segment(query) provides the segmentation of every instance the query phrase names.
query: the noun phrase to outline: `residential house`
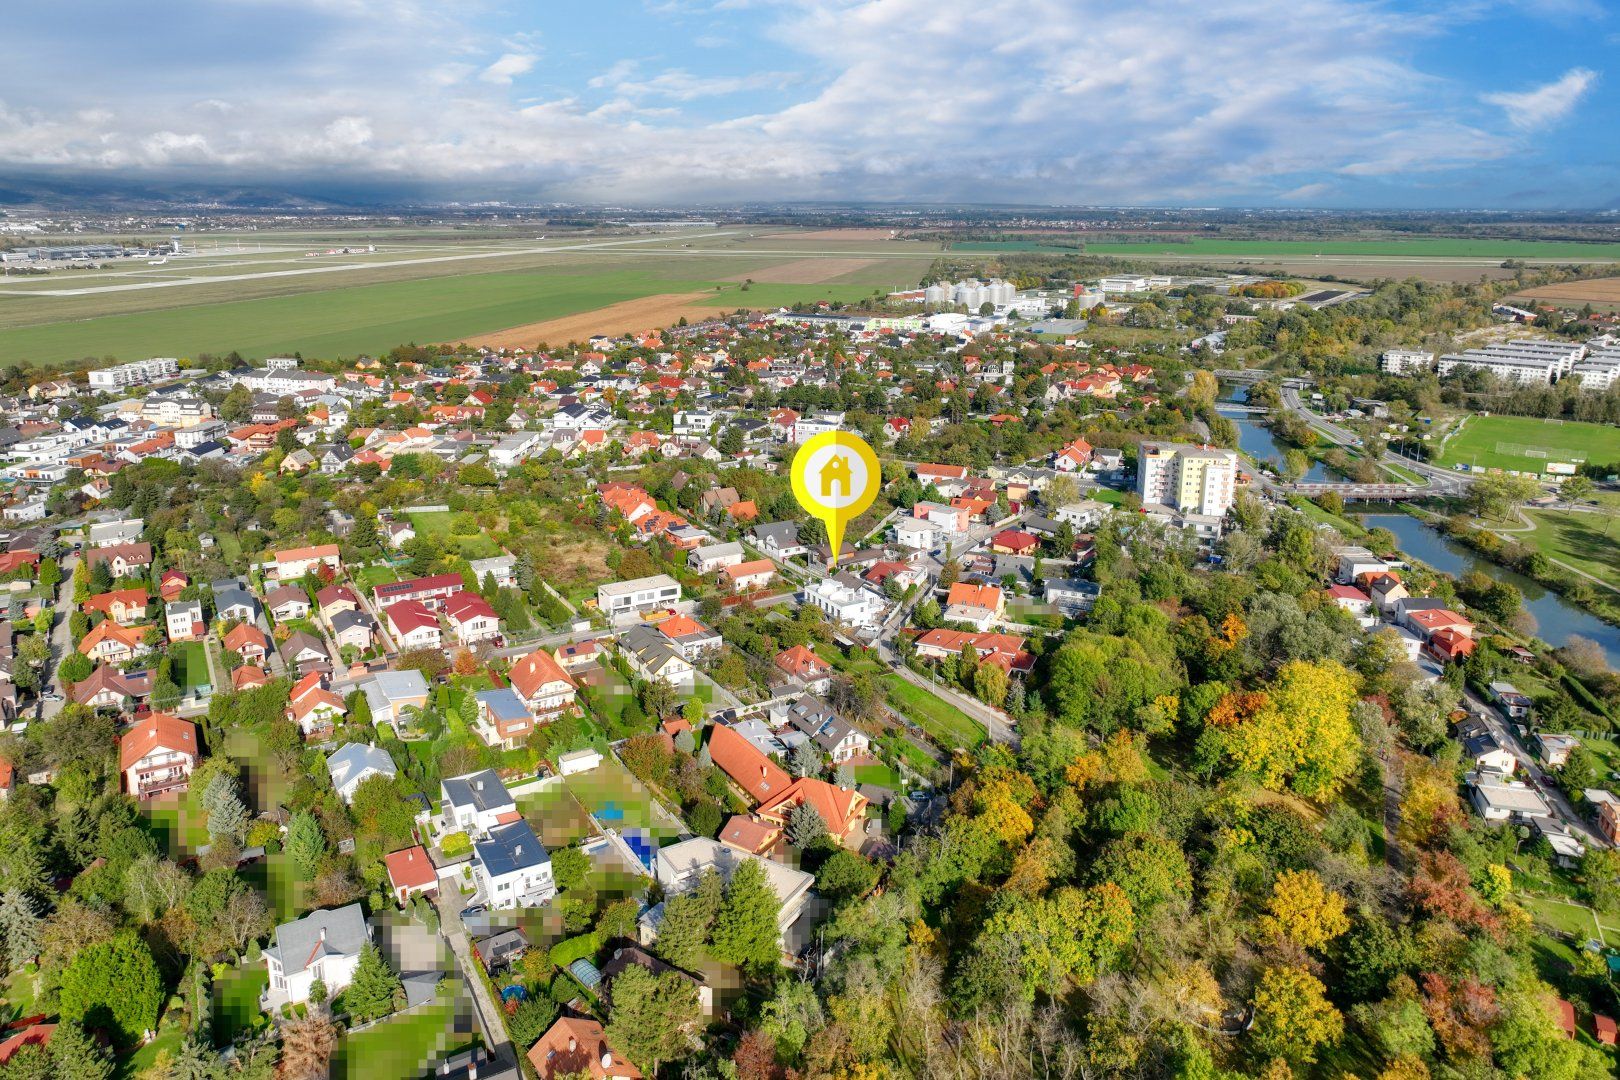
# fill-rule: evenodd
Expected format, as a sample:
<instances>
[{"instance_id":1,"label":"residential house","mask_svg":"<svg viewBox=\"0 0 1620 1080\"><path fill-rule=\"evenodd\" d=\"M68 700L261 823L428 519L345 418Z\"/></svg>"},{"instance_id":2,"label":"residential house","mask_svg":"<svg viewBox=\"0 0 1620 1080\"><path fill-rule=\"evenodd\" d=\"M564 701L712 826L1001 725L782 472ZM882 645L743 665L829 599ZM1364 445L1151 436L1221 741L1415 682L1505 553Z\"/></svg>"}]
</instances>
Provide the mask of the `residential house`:
<instances>
[{"instance_id":1,"label":"residential house","mask_svg":"<svg viewBox=\"0 0 1620 1080\"><path fill-rule=\"evenodd\" d=\"M713 763L746 793L754 804L762 803L786 790L793 780L788 773L763 753L749 740L730 726L716 723L710 729L706 744Z\"/></svg>"},{"instance_id":2,"label":"residential house","mask_svg":"<svg viewBox=\"0 0 1620 1080\"><path fill-rule=\"evenodd\" d=\"M537 650L515 661L509 673L511 688L518 696L528 712L544 721L552 719L558 714L574 706L578 686L554 656L543 649Z\"/></svg>"},{"instance_id":3,"label":"residential house","mask_svg":"<svg viewBox=\"0 0 1620 1080\"><path fill-rule=\"evenodd\" d=\"M328 687L326 674L320 671L311 671L296 684L290 693L286 713L288 719L298 724L305 737L333 729L338 719L346 715L348 709L344 700Z\"/></svg>"},{"instance_id":4,"label":"residential house","mask_svg":"<svg viewBox=\"0 0 1620 1080\"><path fill-rule=\"evenodd\" d=\"M142 628L127 628L111 619L106 619L96 625L80 642L77 650L94 661L101 663L122 664L131 660L146 649L145 640L146 631Z\"/></svg>"},{"instance_id":5,"label":"residential house","mask_svg":"<svg viewBox=\"0 0 1620 1080\"><path fill-rule=\"evenodd\" d=\"M363 947L371 940L361 904L355 903L341 908L316 910L303 918L279 925L275 931L273 944L263 952L270 977L264 1002L296 1004L309 1001L313 984L319 980L329 997L335 997L352 982Z\"/></svg>"},{"instance_id":6,"label":"residential house","mask_svg":"<svg viewBox=\"0 0 1620 1080\"><path fill-rule=\"evenodd\" d=\"M465 583L460 573L448 573L378 585L373 592L375 606L381 611L400 603L416 602L430 611L437 612L454 594L464 591Z\"/></svg>"},{"instance_id":7,"label":"residential house","mask_svg":"<svg viewBox=\"0 0 1620 1080\"><path fill-rule=\"evenodd\" d=\"M916 638L916 654L924 658L939 659L949 656L959 656L967 648L972 648L980 661L994 663L1010 673L1026 674L1033 669L1035 658L1025 647L1026 643L1023 638L1001 633L971 633L940 628L928 631Z\"/></svg>"},{"instance_id":8,"label":"residential house","mask_svg":"<svg viewBox=\"0 0 1620 1080\"><path fill-rule=\"evenodd\" d=\"M70 695L72 700L93 710L103 709L125 711L149 696L153 688L153 677L150 671L123 673L111 664L103 664L85 679L73 685Z\"/></svg>"},{"instance_id":9,"label":"residential house","mask_svg":"<svg viewBox=\"0 0 1620 1080\"><path fill-rule=\"evenodd\" d=\"M975 584L959 581L951 585L948 591L946 608L943 614L944 621L965 624L980 632L987 631L1003 617L1005 612L1005 599L1002 589L997 586L985 584Z\"/></svg>"},{"instance_id":10,"label":"residential house","mask_svg":"<svg viewBox=\"0 0 1620 1080\"><path fill-rule=\"evenodd\" d=\"M170 601L165 608L166 625L168 639L172 642L199 640L206 635L207 626L201 601L193 599L188 601L182 600Z\"/></svg>"},{"instance_id":11,"label":"residential house","mask_svg":"<svg viewBox=\"0 0 1620 1080\"><path fill-rule=\"evenodd\" d=\"M211 590L216 617L223 621L253 622L259 617L261 609L258 599L233 579L213 583Z\"/></svg>"},{"instance_id":12,"label":"residential house","mask_svg":"<svg viewBox=\"0 0 1620 1080\"><path fill-rule=\"evenodd\" d=\"M275 552L273 561L274 576L277 581L288 582L301 579L311 572L319 572L322 568L334 574L341 570L341 557L338 544L326 544Z\"/></svg>"},{"instance_id":13,"label":"residential house","mask_svg":"<svg viewBox=\"0 0 1620 1080\"><path fill-rule=\"evenodd\" d=\"M520 696L510 686L475 693L478 712L475 731L488 746L512 749L524 741L535 728L535 719Z\"/></svg>"},{"instance_id":14,"label":"residential house","mask_svg":"<svg viewBox=\"0 0 1620 1080\"><path fill-rule=\"evenodd\" d=\"M1487 824L1498 824L1515 819L1523 821L1551 814L1548 805L1535 789L1525 784L1507 780L1488 774L1481 774L1470 786L1470 800Z\"/></svg>"},{"instance_id":15,"label":"residential house","mask_svg":"<svg viewBox=\"0 0 1620 1080\"><path fill-rule=\"evenodd\" d=\"M296 619L303 619L309 616L312 607L303 588L294 586L280 586L267 592L265 598L265 605L269 612L278 622Z\"/></svg>"},{"instance_id":16,"label":"residential house","mask_svg":"<svg viewBox=\"0 0 1620 1080\"><path fill-rule=\"evenodd\" d=\"M1025 556L1031 556L1038 551L1040 542L1039 537L1024 531L1013 529L1005 529L991 537L989 544L990 550L997 553Z\"/></svg>"},{"instance_id":17,"label":"residential house","mask_svg":"<svg viewBox=\"0 0 1620 1080\"><path fill-rule=\"evenodd\" d=\"M688 567L699 574L708 574L729 566L734 566L746 560L744 550L740 542L730 542L699 546L688 553Z\"/></svg>"},{"instance_id":18,"label":"residential house","mask_svg":"<svg viewBox=\"0 0 1620 1080\"><path fill-rule=\"evenodd\" d=\"M374 776L383 776L391 779L397 775L397 769L390 755L379 747L358 743L348 743L333 752L325 761L334 790L345 804L351 803L358 788L366 780Z\"/></svg>"},{"instance_id":19,"label":"residential house","mask_svg":"<svg viewBox=\"0 0 1620 1080\"><path fill-rule=\"evenodd\" d=\"M857 629L875 629L880 625L886 606L882 597L863 587L858 578L846 573L817 580L806 587L803 593L804 600L822 610L831 621Z\"/></svg>"},{"instance_id":20,"label":"residential house","mask_svg":"<svg viewBox=\"0 0 1620 1080\"><path fill-rule=\"evenodd\" d=\"M678 582L668 575L660 574L639 579L606 583L597 588L598 610L610 617L674 605L680 600L681 588Z\"/></svg>"},{"instance_id":21,"label":"residential house","mask_svg":"<svg viewBox=\"0 0 1620 1080\"><path fill-rule=\"evenodd\" d=\"M186 790L200 752L196 725L165 713L153 713L120 736L119 745L120 768L126 791L142 800Z\"/></svg>"},{"instance_id":22,"label":"residential house","mask_svg":"<svg viewBox=\"0 0 1620 1080\"><path fill-rule=\"evenodd\" d=\"M775 666L790 677L796 679L809 691L816 694L824 694L830 686L834 671L833 667L806 646L800 645L779 652L774 661Z\"/></svg>"},{"instance_id":23,"label":"residential house","mask_svg":"<svg viewBox=\"0 0 1620 1080\"><path fill-rule=\"evenodd\" d=\"M495 557L470 560L469 568L476 581L482 586L487 582L492 582L496 589L517 587L515 573L517 561L515 556L503 554Z\"/></svg>"},{"instance_id":24,"label":"residential house","mask_svg":"<svg viewBox=\"0 0 1620 1080\"><path fill-rule=\"evenodd\" d=\"M99 613L123 626L132 626L145 621L149 603L149 596L144 586L106 592L89 597L81 605L81 609L87 614Z\"/></svg>"},{"instance_id":25,"label":"residential house","mask_svg":"<svg viewBox=\"0 0 1620 1080\"><path fill-rule=\"evenodd\" d=\"M1489 699L1511 719L1525 719L1531 714L1532 700L1520 691L1511 683L1504 681L1494 681L1488 685Z\"/></svg>"},{"instance_id":26,"label":"residential house","mask_svg":"<svg viewBox=\"0 0 1620 1080\"><path fill-rule=\"evenodd\" d=\"M438 617L419 601L406 600L393 603L384 609L390 628L390 632L401 651L417 649L438 649L442 639Z\"/></svg>"},{"instance_id":27,"label":"residential house","mask_svg":"<svg viewBox=\"0 0 1620 1080\"><path fill-rule=\"evenodd\" d=\"M638 624L630 627L621 634L618 640L619 650L635 674L651 681L660 681L679 687L690 685L693 680L694 666L682 656L661 633L647 626Z\"/></svg>"},{"instance_id":28,"label":"residential house","mask_svg":"<svg viewBox=\"0 0 1620 1080\"><path fill-rule=\"evenodd\" d=\"M493 827L484 839L474 842L474 876L487 907L495 909L538 906L550 900L556 891L549 855L527 820L520 819Z\"/></svg>"},{"instance_id":29,"label":"residential house","mask_svg":"<svg viewBox=\"0 0 1620 1080\"><path fill-rule=\"evenodd\" d=\"M808 694L800 698L784 711L789 724L809 738L829 760L837 766L865 756L870 753L870 739L865 733L855 728L838 715L832 707L818 697Z\"/></svg>"},{"instance_id":30,"label":"residential house","mask_svg":"<svg viewBox=\"0 0 1620 1080\"><path fill-rule=\"evenodd\" d=\"M798 541L799 526L797 522L788 521L754 526L750 531L756 544L771 558L780 561L794 556L806 554L809 549Z\"/></svg>"},{"instance_id":31,"label":"residential house","mask_svg":"<svg viewBox=\"0 0 1620 1080\"><path fill-rule=\"evenodd\" d=\"M281 644L280 651L285 662L291 670L302 675L317 671L331 671L331 659L324 642L318 637L306 631L299 630L288 636Z\"/></svg>"},{"instance_id":32,"label":"residential house","mask_svg":"<svg viewBox=\"0 0 1620 1080\"><path fill-rule=\"evenodd\" d=\"M1458 736L1466 759L1473 762L1474 769L1481 774L1493 774L1499 776L1510 776L1516 771L1517 759L1513 752L1503 746L1486 724L1478 721L1471 721L1459 727Z\"/></svg>"},{"instance_id":33,"label":"residential house","mask_svg":"<svg viewBox=\"0 0 1620 1080\"><path fill-rule=\"evenodd\" d=\"M1100 586L1095 582L1077 579L1064 579L1052 578L1042 581L1043 596L1061 615L1071 618L1078 617L1090 611L1100 596Z\"/></svg>"},{"instance_id":34,"label":"residential house","mask_svg":"<svg viewBox=\"0 0 1620 1080\"><path fill-rule=\"evenodd\" d=\"M1550 768L1562 768L1567 762L1570 756L1581 744L1579 739L1571 735L1559 733L1539 733L1535 735L1538 753Z\"/></svg>"},{"instance_id":35,"label":"residential house","mask_svg":"<svg viewBox=\"0 0 1620 1080\"><path fill-rule=\"evenodd\" d=\"M587 1077L591 1080L642 1080L643 1074L608 1041L602 1025L596 1020L564 1014L558 1018L538 1041L527 1052L526 1056L540 1080Z\"/></svg>"},{"instance_id":36,"label":"residential house","mask_svg":"<svg viewBox=\"0 0 1620 1080\"><path fill-rule=\"evenodd\" d=\"M233 652L245 660L252 662L259 662L266 659L270 651L269 639L252 623L244 622L233 627L224 637L223 644L226 651Z\"/></svg>"},{"instance_id":37,"label":"residential house","mask_svg":"<svg viewBox=\"0 0 1620 1080\"><path fill-rule=\"evenodd\" d=\"M477 593L463 592L452 597L445 603L444 611L459 644L469 646L499 638L501 633L500 618L488 602Z\"/></svg>"},{"instance_id":38,"label":"residential house","mask_svg":"<svg viewBox=\"0 0 1620 1080\"><path fill-rule=\"evenodd\" d=\"M776 564L768 559L746 561L723 567L719 575L718 582L734 592L743 592L753 589L762 589L769 585L776 573Z\"/></svg>"},{"instance_id":39,"label":"residential house","mask_svg":"<svg viewBox=\"0 0 1620 1080\"><path fill-rule=\"evenodd\" d=\"M390 723L397 730L402 727L409 711L425 708L429 695L429 687L422 673L413 669L377 672L362 686L373 721Z\"/></svg>"},{"instance_id":40,"label":"residential house","mask_svg":"<svg viewBox=\"0 0 1620 1080\"><path fill-rule=\"evenodd\" d=\"M657 630L666 637L685 660L696 665L706 656L718 651L722 645L722 636L689 616L678 615L657 623Z\"/></svg>"},{"instance_id":41,"label":"residential house","mask_svg":"<svg viewBox=\"0 0 1620 1080\"><path fill-rule=\"evenodd\" d=\"M760 804L754 813L764 821L786 827L790 813L796 806L807 805L815 809L826 822L830 835L842 844L853 849L859 849L864 840L865 813L869 800L857 790L846 788L812 777L801 777L793 782L787 789Z\"/></svg>"},{"instance_id":42,"label":"residential house","mask_svg":"<svg viewBox=\"0 0 1620 1080\"><path fill-rule=\"evenodd\" d=\"M767 881L778 901L778 934L785 934L802 914L814 880L812 875L780 863L732 848L705 837L696 837L659 849L655 865L655 875L666 896L681 895L695 888L706 872L713 869L726 881L745 861L753 861L763 870ZM643 919L642 945L649 945L656 938L657 916Z\"/></svg>"},{"instance_id":43,"label":"residential house","mask_svg":"<svg viewBox=\"0 0 1620 1080\"><path fill-rule=\"evenodd\" d=\"M472 837L481 837L497 826L515 821L519 818L514 800L494 770L486 770L441 780L441 817L447 830L463 832Z\"/></svg>"},{"instance_id":44,"label":"residential house","mask_svg":"<svg viewBox=\"0 0 1620 1080\"><path fill-rule=\"evenodd\" d=\"M347 585L333 584L320 589L316 595L316 604L320 615L329 625L334 616L343 611L360 611L359 597Z\"/></svg>"},{"instance_id":45,"label":"residential house","mask_svg":"<svg viewBox=\"0 0 1620 1080\"><path fill-rule=\"evenodd\" d=\"M419 894L431 896L436 895L438 884L437 871L426 851L420 844L385 855L384 861L390 883L390 890L396 902L402 907L408 903L411 896Z\"/></svg>"}]
</instances>

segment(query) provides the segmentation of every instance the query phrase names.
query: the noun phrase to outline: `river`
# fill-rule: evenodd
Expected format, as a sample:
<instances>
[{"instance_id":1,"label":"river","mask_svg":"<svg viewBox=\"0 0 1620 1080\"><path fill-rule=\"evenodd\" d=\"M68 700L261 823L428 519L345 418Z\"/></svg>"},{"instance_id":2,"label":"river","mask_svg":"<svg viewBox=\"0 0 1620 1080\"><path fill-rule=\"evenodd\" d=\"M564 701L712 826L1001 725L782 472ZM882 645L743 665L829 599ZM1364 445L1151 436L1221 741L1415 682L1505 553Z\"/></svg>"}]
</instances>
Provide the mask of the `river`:
<instances>
[{"instance_id":1,"label":"river","mask_svg":"<svg viewBox=\"0 0 1620 1080\"><path fill-rule=\"evenodd\" d=\"M1611 668L1620 671L1620 629L1594 616L1530 578L1492 562L1411 515L1396 512L1359 515L1367 527L1384 526L1397 536L1401 549L1414 558L1458 579L1476 569L1495 580L1512 583L1524 595L1524 607L1536 619L1538 637L1556 646L1564 644L1573 635L1595 641L1602 649ZM1280 462L1284 449L1273 437L1268 428L1247 416L1228 416L1238 426L1240 448L1257 461ZM1304 478L1309 481L1331 481L1343 478L1320 463L1314 463ZM1242 403L1247 399L1247 387L1223 385L1223 401Z\"/></svg>"}]
</instances>

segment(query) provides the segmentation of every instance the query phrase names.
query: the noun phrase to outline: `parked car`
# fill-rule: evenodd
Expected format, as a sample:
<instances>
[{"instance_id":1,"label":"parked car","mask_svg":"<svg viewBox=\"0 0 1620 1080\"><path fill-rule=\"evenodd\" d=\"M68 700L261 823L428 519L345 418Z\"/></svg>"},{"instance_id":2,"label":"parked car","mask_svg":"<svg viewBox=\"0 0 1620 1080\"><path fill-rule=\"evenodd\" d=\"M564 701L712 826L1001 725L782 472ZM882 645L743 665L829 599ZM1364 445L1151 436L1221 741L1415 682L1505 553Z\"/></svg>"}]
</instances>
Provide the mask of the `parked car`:
<instances>
[{"instance_id":1,"label":"parked car","mask_svg":"<svg viewBox=\"0 0 1620 1080\"><path fill-rule=\"evenodd\" d=\"M461 910L460 916L463 920L484 915L487 912L486 905L472 905Z\"/></svg>"}]
</instances>

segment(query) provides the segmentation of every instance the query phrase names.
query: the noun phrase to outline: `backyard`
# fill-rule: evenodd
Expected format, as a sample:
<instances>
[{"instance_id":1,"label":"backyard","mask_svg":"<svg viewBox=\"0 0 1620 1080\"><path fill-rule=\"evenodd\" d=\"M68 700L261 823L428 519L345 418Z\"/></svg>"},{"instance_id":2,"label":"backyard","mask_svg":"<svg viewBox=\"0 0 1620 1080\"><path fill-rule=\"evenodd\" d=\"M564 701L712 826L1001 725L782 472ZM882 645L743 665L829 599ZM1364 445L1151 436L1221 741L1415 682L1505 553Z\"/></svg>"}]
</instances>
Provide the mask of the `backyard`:
<instances>
[{"instance_id":1,"label":"backyard","mask_svg":"<svg viewBox=\"0 0 1620 1080\"><path fill-rule=\"evenodd\" d=\"M189 641L176 644L171 648L171 654L174 659L174 681L184 692L189 693L211 683L207 660L206 645L200 641Z\"/></svg>"},{"instance_id":2,"label":"backyard","mask_svg":"<svg viewBox=\"0 0 1620 1080\"><path fill-rule=\"evenodd\" d=\"M363 1030L345 1035L339 1042L331 1063L330 1075L335 1080L405 1080L431 1074L436 1064L449 1054L460 1051L478 1040L472 1029L470 1008L457 1008L462 986L457 980L449 979L435 1002L407 1013L399 1014Z\"/></svg>"},{"instance_id":3,"label":"backyard","mask_svg":"<svg viewBox=\"0 0 1620 1080\"><path fill-rule=\"evenodd\" d=\"M465 559L495 558L503 554L502 548L480 528L472 514L449 511L429 511L409 514L413 527L418 535L453 544Z\"/></svg>"},{"instance_id":4,"label":"backyard","mask_svg":"<svg viewBox=\"0 0 1620 1080\"><path fill-rule=\"evenodd\" d=\"M609 757L596 769L565 778L565 785L578 801L593 814L604 827L616 829L637 828L645 829L659 840L673 839L682 831L680 823L658 805L652 794L619 763Z\"/></svg>"},{"instance_id":5,"label":"backyard","mask_svg":"<svg viewBox=\"0 0 1620 1080\"><path fill-rule=\"evenodd\" d=\"M892 674L884 677L883 681L891 707L922 728L937 741L948 748L961 747L972 749L983 743L987 737L984 728L977 722L935 695L907 681L900 676Z\"/></svg>"},{"instance_id":6,"label":"backyard","mask_svg":"<svg viewBox=\"0 0 1620 1080\"><path fill-rule=\"evenodd\" d=\"M213 999L213 1029L215 1045L227 1045L240 1033L254 1026L260 1017L259 998L268 985L268 970L263 961L257 963L245 962L214 981L212 993Z\"/></svg>"},{"instance_id":7,"label":"backyard","mask_svg":"<svg viewBox=\"0 0 1620 1080\"><path fill-rule=\"evenodd\" d=\"M516 800L519 811L530 823L543 843L550 849L573 845L593 832L587 812L565 783L554 783L538 791L518 796Z\"/></svg>"}]
</instances>

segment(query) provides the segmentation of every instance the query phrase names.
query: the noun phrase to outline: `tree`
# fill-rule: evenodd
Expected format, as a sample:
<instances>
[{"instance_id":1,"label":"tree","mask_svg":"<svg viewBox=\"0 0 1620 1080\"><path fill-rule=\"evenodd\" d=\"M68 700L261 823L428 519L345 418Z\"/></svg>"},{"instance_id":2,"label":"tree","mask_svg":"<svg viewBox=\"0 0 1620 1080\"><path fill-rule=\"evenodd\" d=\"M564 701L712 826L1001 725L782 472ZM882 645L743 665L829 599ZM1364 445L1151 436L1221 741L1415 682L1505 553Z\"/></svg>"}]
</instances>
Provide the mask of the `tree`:
<instances>
[{"instance_id":1,"label":"tree","mask_svg":"<svg viewBox=\"0 0 1620 1080\"><path fill-rule=\"evenodd\" d=\"M1307 870L1283 870L1275 880L1267 911L1258 922L1263 939L1290 941L1304 948L1320 949L1349 929L1349 921L1344 912L1344 897L1326 887L1315 872Z\"/></svg>"},{"instance_id":2,"label":"tree","mask_svg":"<svg viewBox=\"0 0 1620 1080\"><path fill-rule=\"evenodd\" d=\"M194 1034L184 1040L168 1066L165 1080L219 1080L223 1072L221 1060L211 1047Z\"/></svg>"},{"instance_id":3,"label":"tree","mask_svg":"<svg viewBox=\"0 0 1620 1080\"><path fill-rule=\"evenodd\" d=\"M724 886L717 872L711 869L704 873L693 891L669 898L665 903L665 914L654 948L658 955L676 967L692 969L701 961L724 895Z\"/></svg>"},{"instance_id":4,"label":"tree","mask_svg":"<svg viewBox=\"0 0 1620 1080\"><path fill-rule=\"evenodd\" d=\"M207 815L207 825L209 836L213 839L227 838L239 843L245 834L249 819L249 814L239 797L235 777L228 774L222 773L215 776L203 793L202 806Z\"/></svg>"},{"instance_id":5,"label":"tree","mask_svg":"<svg viewBox=\"0 0 1620 1080\"><path fill-rule=\"evenodd\" d=\"M787 816L786 832L789 842L802 850L815 844L827 836L829 831L826 821L815 807L806 802L800 802L790 809Z\"/></svg>"},{"instance_id":6,"label":"tree","mask_svg":"<svg viewBox=\"0 0 1620 1080\"><path fill-rule=\"evenodd\" d=\"M730 963L756 974L768 971L776 966L780 957L777 923L780 904L759 863L748 859L737 866L727 884L724 899L715 918L712 934L712 944L715 957L724 963Z\"/></svg>"},{"instance_id":7,"label":"tree","mask_svg":"<svg viewBox=\"0 0 1620 1080\"><path fill-rule=\"evenodd\" d=\"M590 857L577 847L566 847L551 853L552 871L556 887L559 892L566 892L584 884L591 865Z\"/></svg>"},{"instance_id":8,"label":"tree","mask_svg":"<svg viewBox=\"0 0 1620 1080\"><path fill-rule=\"evenodd\" d=\"M1084 889L1062 888L1049 897L1016 899L986 922L975 947L981 957L1008 958L1019 974L1025 999L1032 999L1037 991L1059 995L1071 980L1088 983L1113 966L1135 932L1135 919L1130 902L1122 890L1110 883Z\"/></svg>"},{"instance_id":9,"label":"tree","mask_svg":"<svg viewBox=\"0 0 1620 1080\"><path fill-rule=\"evenodd\" d=\"M68 654L59 665L57 672L59 681L66 686L70 687L88 678L94 672L94 664L88 657L75 651Z\"/></svg>"},{"instance_id":10,"label":"tree","mask_svg":"<svg viewBox=\"0 0 1620 1080\"><path fill-rule=\"evenodd\" d=\"M1316 663L1300 660L1285 664L1268 690L1265 703L1254 715L1224 730L1224 750L1239 768L1256 776L1263 785L1274 790L1289 789L1308 798L1325 799L1338 791L1359 765L1361 744L1349 711L1355 700L1354 677L1340 665L1332 662Z\"/></svg>"},{"instance_id":11,"label":"tree","mask_svg":"<svg viewBox=\"0 0 1620 1080\"><path fill-rule=\"evenodd\" d=\"M1491 474L1476 478L1467 491L1467 505L1476 517L1503 519L1516 507L1535 497L1539 490L1539 483L1532 477L1515 477L1504 474Z\"/></svg>"},{"instance_id":12,"label":"tree","mask_svg":"<svg viewBox=\"0 0 1620 1080\"><path fill-rule=\"evenodd\" d=\"M556 1019L559 1009L557 1003L548 996L531 996L520 1003L506 1019L508 1035L517 1047L533 1046ZM532 955L544 955L537 952Z\"/></svg>"},{"instance_id":13,"label":"tree","mask_svg":"<svg viewBox=\"0 0 1620 1080\"><path fill-rule=\"evenodd\" d=\"M1565 502L1572 505L1581 503L1591 498L1595 489L1593 481L1588 477L1576 475L1568 478L1561 485L1559 491ZM44 577L44 564L41 568L41 578L42 584Z\"/></svg>"},{"instance_id":14,"label":"tree","mask_svg":"<svg viewBox=\"0 0 1620 1080\"><path fill-rule=\"evenodd\" d=\"M8 888L0 898L0 939L3 939L5 960L9 970L16 971L34 959L40 952L42 922L32 898L20 889Z\"/></svg>"},{"instance_id":15,"label":"tree","mask_svg":"<svg viewBox=\"0 0 1620 1080\"><path fill-rule=\"evenodd\" d=\"M835 902L864 895L876 885L879 875L879 869L861 855L842 847L823 862L816 874L817 891Z\"/></svg>"},{"instance_id":16,"label":"tree","mask_svg":"<svg viewBox=\"0 0 1620 1080\"><path fill-rule=\"evenodd\" d=\"M1143 917L1155 907L1169 900L1190 896L1192 881L1185 854L1177 843L1153 833L1131 833L1106 845L1093 866L1093 878L1100 883L1112 883L1122 890L1134 912Z\"/></svg>"},{"instance_id":17,"label":"tree","mask_svg":"<svg viewBox=\"0 0 1620 1080\"><path fill-rule=\"evenodd\" d=\"M319 823L311 814L301 811L294 814L289 823L286 850L301 878L306 881L313 879L319 864L326 852L326 839Z\"/></svg>"},{"instance_id":18,"label":"tree","mask_svg":"<svg viewBox=\"0 0 1620 1080\"><path fill-rule=\"evenodd\" d=\"M317 1009L303 1018L296 1018L281 1025L282 1049L279 1074L280 1080L327 1080L330 1070L330 1063L337 1039L337 1031L330 1017Z\"/></svg>"},{"instance_id":19,"label":"tree","mask_svg":"<svg viewBox=\"0 0 1620 1080\"><path fill-rule=\"evenodd\" d=\"M78 954L61 976L61 1011L64 1018L95 1028L105 1028L119 1033L126 1044L135 1042L146 1032L155 1028L164 996L163 986L156 963L147 945L132 932L124 932L110 941L91 946Z\"/></svg>"},{"instance_id":20,"label":"tree","mask_svg":"<svg viewBox=\"0 0 1620 1080\"><path fill-rule=\"evenodd\" d=\"M65 1022L58 1025L48 1045L54 1080L108 1080L116 1074L117 1068L111 1050L87 1032L80 1023Z\"/></svg>"},{"instance_id":21,"label":"tree","mask_svg":"<svg viewBox=\"0 0 1620 1080\"><path fill-rule=\"evenodd\" d=\"M1318 1046L1337 1042L1343 1033L1343 1017L1327 999L1324 984L1302 967L1286 966L1269 968L1262 974L1253 999L1253 1024L1250 1034L1258 1053L1264 1058L1278 1057L1304 1065L1314 1063Z\"/></svg>"},{"instance_id":22,"label":"tree","mask_svg":"<svg viewBox=\"0 0 1620 1080\"><path fill-rule=\"evenodd\" d=\"M374 943L367 941L362 947L353 979L342 995L345 1008L356 1021L365 1022L388 1015L403 1005L405 998L401 979L389 966Z\"/></svg>"},{"instance_id":23,"label":"tree","mask_svg":"<svg viewBox=\"0 0 1620 1080\"><path fill-rule=\"evenodd\" d=\"M702 1016L697 990L690 979L677 972L666 971L658 975L639 965L630 965L612 981L610 1021L605 1033L609 1041L650 1075L656 1075L660 1065L690 1049L694 1041L693 1030Z\"/></svg>"}]
</instances>

